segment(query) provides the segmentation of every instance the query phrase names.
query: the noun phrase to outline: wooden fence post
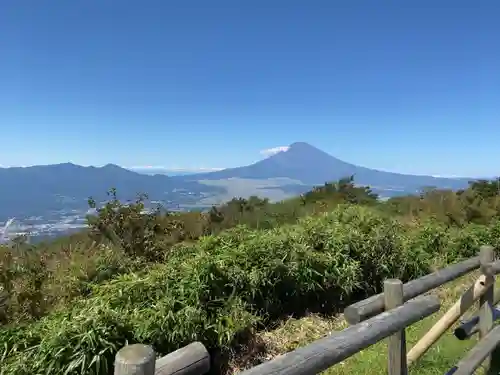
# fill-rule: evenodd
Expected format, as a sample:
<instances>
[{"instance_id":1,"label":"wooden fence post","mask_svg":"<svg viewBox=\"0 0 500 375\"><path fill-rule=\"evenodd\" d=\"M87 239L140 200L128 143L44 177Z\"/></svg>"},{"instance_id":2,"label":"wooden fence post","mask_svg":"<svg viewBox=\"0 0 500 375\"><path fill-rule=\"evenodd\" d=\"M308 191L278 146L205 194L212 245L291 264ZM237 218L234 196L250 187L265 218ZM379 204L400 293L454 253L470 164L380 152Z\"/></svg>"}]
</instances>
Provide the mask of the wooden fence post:
<instances>
[{"instance_id":1,"label":"wooden fence post","mask_svg":"<svg viewBox=\"0 0 500 375\"><path fill-rule=\"evenodd\" d=\"M406 341L405 333L405 329L401 330L388 338L388 375L407 375ZM389 279L384 281L384 295L385 311L387 311L397 307L403 305L404 301L403 294L403 284L401 280L395 279Z\"/></svg>"},{"instance_id":2,"label":"wooden fence post","mask_svg":"<svg viewBox=\"0 0 500 375\"><path fill-rule=\"evenodd\" d=\"M155 366L156 356L155 352L151 346L140 344L135 344L131 345L128 345L119 350L115 358L114 375L154 375L155 371Z\"/></svg>"},{"instance_id":3,"label":"wooden fence post","mask_svg":"<svg viewBox=\"0 0 500 375\"><path fill-rule=\"evenodd\" d=\"M491 285L486 292L480 299L479 320L479 338L482 339L490 332L493 327L494 321L494 315L493 311L494 307L494 286L495 276L487 271L487 266L495 261L495 254L493 246L480 246L480 255L481 270L485 277L486 283L490 282ZM498 359L494 358L498 356L499 351L495 350L485 359L484 364L485 373L488 374L498 373Z\"/></svg>"}]
</instances>

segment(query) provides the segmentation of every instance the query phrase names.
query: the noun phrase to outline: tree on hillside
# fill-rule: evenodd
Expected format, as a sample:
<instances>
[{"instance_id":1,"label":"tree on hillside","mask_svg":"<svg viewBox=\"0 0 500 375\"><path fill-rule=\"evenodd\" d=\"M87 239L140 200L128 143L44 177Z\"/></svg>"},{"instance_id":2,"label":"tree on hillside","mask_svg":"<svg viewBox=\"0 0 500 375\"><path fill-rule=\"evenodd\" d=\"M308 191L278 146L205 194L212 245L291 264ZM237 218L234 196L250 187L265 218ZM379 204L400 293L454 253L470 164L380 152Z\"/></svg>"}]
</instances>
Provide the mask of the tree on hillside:
<instances>
[{"instance_id":1,"label":"tree on hillside","mask_svg":"<svg viewBox=\"0 0 500 375\"><path fill-rule=\"evenodd\" d=\"M500 195L500 177L493 180L486 180L482 179L475 181L471 181L469 184L469 188L482 198L492 198Z\"/></svg>"},{"instance_id":2,"label":"tree on hillside","mask_svg":"<svg viewBox=\"0 0 500 375\"><path fill-rule=\"evenodd\" d=\"M325 200L328 201L336 201L357 204L369 204L374 203L378 200L378 195L372 192L371 188L367 186L356 186L354 183L354 177L352 174L351 176L339 179L339 181L327 182L322 186L315 187L313 190L303 195L303 201L308 202L313 202Z\"/></svg>"},{"instance_id":3,"label":"tree on hillside","mask_svg":"<svg viewBox=\"0 0 500 375\"><path fill-rule=\"evenodd\" d=\"M117 191L113 188L108 193L110 200L102 207L98 207L94 199L89 198L88 203L90 208L96 210L97 214L96 216L87 215L87 223L89 227L91 236L98 240L105 238L110 241L116 246L122 248L127 255L134 257L143 257L152 260L156 260L161 252L155 239L157 235L165 232L164 228L160 226L157 219L160 211L159 209L151 211L145 209L145 202L148 197L144 194L138 195L136 201L125 204L120 201L117 196Z\"/></svg>"}]
</instances>

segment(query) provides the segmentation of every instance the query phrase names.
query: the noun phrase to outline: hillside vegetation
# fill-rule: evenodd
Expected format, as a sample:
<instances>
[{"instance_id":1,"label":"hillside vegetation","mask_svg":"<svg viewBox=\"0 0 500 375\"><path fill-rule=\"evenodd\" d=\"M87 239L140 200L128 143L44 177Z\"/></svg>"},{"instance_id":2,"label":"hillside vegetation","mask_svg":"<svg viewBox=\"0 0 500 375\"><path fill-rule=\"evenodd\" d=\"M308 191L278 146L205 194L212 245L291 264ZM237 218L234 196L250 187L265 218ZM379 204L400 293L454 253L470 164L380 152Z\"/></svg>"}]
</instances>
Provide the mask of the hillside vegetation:
<instances>
[{"instance_id":1,"label":"hillside vegetation","mask_svg":"<svg viewBox=\"0 0 500 375\"><path fill-rule=\"evenodd\" d=\"M128 342L151 343L159 353L164 354L199 339L211 350L219 366L258 331L272 327L289 315L300 316L306 313L334 313L352 300L379 291L384 278L397 277L406 280L428 273L435 267L474 255L481 244L500 245L500 199L496 182L477 181L460 192L427 190L418 197L395 198L381 203L368 187L354 187L352 177L333 183L328 183L300 197L274 204L258 198L235 199L206 213L165 214L160 210L144 214L143 197L127 205L121 204L113 190L108 205L99 208L97 217L89 217L89 231L33 247L19 241L0 249L0 301L2 373L9 374L108 374L116 351Z\"/></svg>"}]
</instances>

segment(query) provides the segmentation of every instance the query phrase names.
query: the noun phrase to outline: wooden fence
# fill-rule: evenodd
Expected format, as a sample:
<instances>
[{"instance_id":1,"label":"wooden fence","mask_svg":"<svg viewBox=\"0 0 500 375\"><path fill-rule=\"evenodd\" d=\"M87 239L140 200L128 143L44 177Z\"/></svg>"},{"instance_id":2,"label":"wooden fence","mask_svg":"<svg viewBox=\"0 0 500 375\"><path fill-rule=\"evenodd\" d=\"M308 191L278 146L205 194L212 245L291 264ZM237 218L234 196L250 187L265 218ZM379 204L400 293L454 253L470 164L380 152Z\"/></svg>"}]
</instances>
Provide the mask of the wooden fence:
<instances>
[{"instance_id":1,"label":"wooden fence","mask_svg":"<svg viewBox=\"0 0 500 375\"><path fill-rule=\"evenodd\" d=\"M384 292L349 306L344 311L345 318L351 326L341 331L242 372L241 375L316 374L329 368L362 350L388 337L387 369L389 375L406 375L413 364L469 309L479 300L479 309L473 317L461 323L454 333L457 339L466 339L478 333L480 341L445 375L471 375L482 365L487 375L500 374L500 326L494 327L494 321L500 318L500 312L494 305L500 302L500 294L494 291L495 275L500 274L500 261L495 261L494 249L490 246L482 246L479 255L404 284L400 280L392 279L384 281ZM201 375L210 371L210 359L209 354L203 344L196 342L158 359L153 349L148 345L136 344L124 347L116 355L114 375ZM422 295L444 284L480 268L481 273L478 278L419 341L407 352L406 347L405 328L440 310L440 302L435 295Z\"/></svg>"}]
</instances>

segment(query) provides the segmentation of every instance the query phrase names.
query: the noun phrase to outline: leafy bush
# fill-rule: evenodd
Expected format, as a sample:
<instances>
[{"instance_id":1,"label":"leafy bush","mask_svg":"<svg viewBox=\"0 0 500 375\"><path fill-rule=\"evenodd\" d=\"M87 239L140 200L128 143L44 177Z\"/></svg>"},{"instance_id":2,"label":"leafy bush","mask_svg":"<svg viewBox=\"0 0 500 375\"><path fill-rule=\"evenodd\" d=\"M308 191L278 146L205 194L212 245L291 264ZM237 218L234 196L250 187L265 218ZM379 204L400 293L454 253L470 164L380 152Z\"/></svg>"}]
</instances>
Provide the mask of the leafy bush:
<instances>
[{"instance_id":1,"label":"leafy bush","mask_svg":"<svg viewBox=\"0 0 500 375\"><path fill-rule=\"evenodd\" d=\"M88 216L87 220L91 233L98 241L104 237L117 246L121 247L128 256L133 257L143 257L150 260L160 259L162 257L156 238L163 230L159 224L157 218L160 210L155 210L152 212L146 212L144 202L147 196L140 194L135 202L127 204L123 204L117 197L117 193L115 189L111 189L108 193L111 199L102 207L98 208L95 201L91 198L89 201L89 207L97 210L97 216Z\"/></svg>"},{"instance_id":2,"label":"leafy bush","mask_svg":"<svg viewBox=\"0 0 500 375\"><path fill-rule=\"evenodd\" d=\"M17 324L38 319L46 314L56 307L66 304L76 297L89 295L92 283L99 283L111 279L115 275L146 267L142 263L126 257L122 251L108 245L84 242L60 247L55 253L43 247L21 246L0 246L0 324Z\"/></svg>"},{"instance_id":3,"label":"leafy bush","mask_svg":"<svg viewBox=\"0 0 500 375\"><path fill-rule=\"evenodd\" d=\"M0 331L2 374L63 373L108 373L116 350L130 342L152 343L160 353L169 352L194 340L202 340L209 348L225 350L236 342L242 333L252 329L266 327L284 315L336 309L361 295L380 291L383 278L396 277L406 280L425 274L438 263L444 264L475 255L479 246L486 243L500 247L500 201L497 183L478 182L463 192L427 190L419 197L394 198L385 203L379 202L368 187L355 187L351 178L319 187L299 198L273 203L255 197L235 199L206 213L160 214L159 210L145 212L144 195L129 204L120 203L113 189L110 193L110 201L99 209L91 199L90 205L97 209L97 216L89 218L90 231L37 246L0 246L0 320L5 325ZM374 208L359 207L353 204L369 205Z\"/></svg>"},{"instance_id":4,"label":"leafy bush","mask_svg":"<svg viewBox=\"0 0 500 375\"><path fill-rule=\"evenodd\" d=\"M89 298L75 302L73 307L52 314L35 323L15 332L15 341L4 331L5 360L3 368L9 373L28 374L45 372L49 367L54 374L73 373L107 373L117 349L128 342L151 343L159 353L169 352L194 340L201 340L210 348L229 348L241 333L251 328L270 323L284 314L299 313L304 310L329 309L341 306L343 301L347 302L354 292L378 289L384 277L411 277L428 271L428 259L410 255L405 249L406 229L395 221L364 207L341 206L332 213L306 218L296 224L263 231L253 231L241 226L215 236L203 237L197 244L176 246L167 264L157 265L144 274L127 274L103 284L94 284Z\"/></svg>"}]
</instances>

